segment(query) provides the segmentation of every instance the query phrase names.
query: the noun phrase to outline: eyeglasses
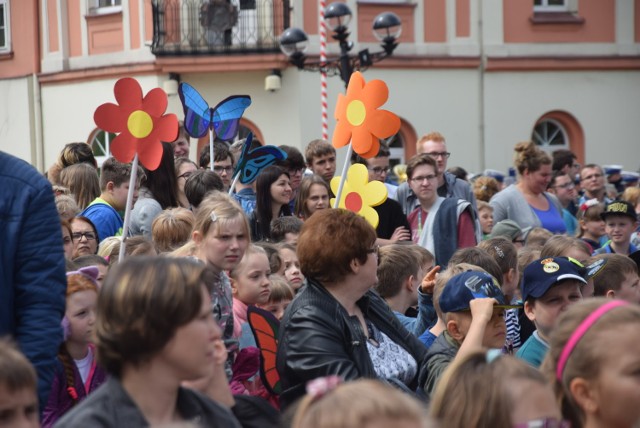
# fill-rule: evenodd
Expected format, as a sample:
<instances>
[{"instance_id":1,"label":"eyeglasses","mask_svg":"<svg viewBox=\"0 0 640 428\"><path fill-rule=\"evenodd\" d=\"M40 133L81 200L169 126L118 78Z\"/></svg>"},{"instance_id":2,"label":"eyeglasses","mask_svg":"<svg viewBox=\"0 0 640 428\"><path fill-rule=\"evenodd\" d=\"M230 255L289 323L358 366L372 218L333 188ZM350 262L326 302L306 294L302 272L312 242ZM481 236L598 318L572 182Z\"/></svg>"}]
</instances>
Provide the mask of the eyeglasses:
<instances>
[{"instance_id":1,"label":"eyeglasses","mask_svg":"<svg viewBox=\"0 0 640 428\"><path fill-rule=\"evenodd\" d=\"M178 176L178 180L180 178L184 178L186 181L193 173L193 171L188 171Z\"/></svg>"},{"instance_id":2,"label":"eyeglasses","mask_svg":"<svg viewBox=\"0 0 640 428\"><path fill-rule=\"evenodd\" d=\"M564 420L560 420L553 418L543 418L545 419L540 419L512 425L512 428L568 428L572 425L568 421Z\"/></svg>"},{"instance_id":3,"label":"eyeglasses","mask_svg":"<svg viewBox=\"0 0 640 428\"><path fill-rule=\"evenodd\" d=\"M513 242L511 243L518 244L518 243L524 245L525 243L525 239L515 239L511 241Z\"/></svg>"},{"instance_id":4,"label":"eyeglasses","mask_svg":"<svg viewBox=\"0 0 640 428\"><path fill-rule=\"evenodd\" d=\"M388 167L376 167L372 168L367 168L375 174L378 175L385 173L385 174L389 172L390 168Z\"/></svg>"},{"instance_id":5,"label":"eyeglasses","mask_svg":"<svg viewBox=\"0 0 640 428\"><path fill-rule=\"evenodd\" d=\"M575 188L575 184L571 182L569 182L562 185L557 185L553 186L555 188L568 189L566 190Z\"/></svg>"},{"instance_id":6,"label":"eyeglasses","mask_svg":"<svg viewBox=\"0 0 640 428\"><path fill-rule=\"evenodd\" d=\"M598 179L603 177L603 174L595 173L597 174L592 174L588 176L582 178L581 180L585 181L588 180L594 179Z\"/></svg>"},{"instance_id":7,"label":"eyeglasses","mask_svg":"<svg viewBox=\"0 0 640 428\"><path fill-rule=\"evenodd\" d=\"M72 235L73 240L80 240L83 236L88 241L94 240L96 239L96 235L92 232L73 232Z\"/></svg>"},{"instance_id":8,"label":"eyeglasses","mask_svg":"<svg viewBox=\"0 0 640 428\"><path fill-rule=\"evenodd\" d=\"M300 168L292 168L288 169L289 176L290 175L294 175L301 174L304 170L306 168L302 167Z\"/></svg>"},{"instance_id":9,"label":"eyeglasses","mask_svg":"<svg viewBox=\"0 0 640 428\"><path fill-rule=\"evenodd\" d=\"M428 175L424 176L420 176L412 178L410 180L416 183L422 183L426 180L427 181L433 181L437 179L437 176L435 175Z\"/></svg>"},{"instance_id":10,"label":"eyeglasses","mask_svg":"<svg viewBox=\"0 0 640 428\"><path fill-rule=\"evenodd\" d=\"M444 159L446 159L450 157L451 153L449 152L431 152L429 153L425 153L429 156L433 158L436 158L441 157Z\"/></svg>"},{"instance_id":11,"label":"eyeglasses","mask_svg":"<svg viewBox=\"0 0 640 428\"><path fill-rule=\"evenodd\" d=\"M233 166L214 166L213 171L219 174L223 172L227 173L228 174L232 173L232 172L234 168Z\"/></svg>"}]
</instances>

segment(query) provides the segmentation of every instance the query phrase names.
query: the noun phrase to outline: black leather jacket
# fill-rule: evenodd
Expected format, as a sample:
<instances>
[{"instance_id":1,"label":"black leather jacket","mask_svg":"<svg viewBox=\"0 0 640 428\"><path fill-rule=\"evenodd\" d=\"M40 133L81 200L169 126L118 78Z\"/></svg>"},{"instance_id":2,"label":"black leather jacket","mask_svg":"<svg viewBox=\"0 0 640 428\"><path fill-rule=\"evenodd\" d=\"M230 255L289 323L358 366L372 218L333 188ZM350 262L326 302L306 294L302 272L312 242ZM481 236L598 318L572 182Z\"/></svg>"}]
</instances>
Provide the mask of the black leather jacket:
<instances>
[{"instance_id":1,"label":"black leather jacket","mask_svg":"<svg viewBox=\"0 0 640 428\"><path fill-rule=\"evenodd\" d=\"M322 376L337 375L346 380L377 377L366 346L366 337L357 318L350 317L342 305L317 281L310 279L305 287L289 306L281 323L277 356L277 369L281 377L282 387L280 403L283 409L305 394L306 382ZM368 291L357 303L366 318L393 341L401 346L411 354L418 363L418 372L423 367L427 349L415 336L406 330L396 318L382 298L372 291ZM418 388L418 375L408 387L412 392Z\"/></svg>"}]
</instances>

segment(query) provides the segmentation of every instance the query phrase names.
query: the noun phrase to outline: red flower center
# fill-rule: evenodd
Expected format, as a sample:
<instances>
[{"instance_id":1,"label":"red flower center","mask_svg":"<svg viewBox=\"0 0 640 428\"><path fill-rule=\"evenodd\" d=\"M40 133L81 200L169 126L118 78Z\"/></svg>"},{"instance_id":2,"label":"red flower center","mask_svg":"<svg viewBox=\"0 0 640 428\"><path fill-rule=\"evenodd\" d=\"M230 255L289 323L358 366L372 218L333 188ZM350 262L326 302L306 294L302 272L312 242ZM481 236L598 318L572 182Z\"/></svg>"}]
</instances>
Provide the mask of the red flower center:
<instances>
[{"instance_id":1,"label":"red flower center","mask_svg":"<svg viewBox=\"0 0 640 428\"><path fill-rule=\"evenodd\" d=\"M357 213L361 210L363 203L361 196L355 192L350 192L345 198L345 207L349 210L353 212Z\"/></svg>"}]
</instances>

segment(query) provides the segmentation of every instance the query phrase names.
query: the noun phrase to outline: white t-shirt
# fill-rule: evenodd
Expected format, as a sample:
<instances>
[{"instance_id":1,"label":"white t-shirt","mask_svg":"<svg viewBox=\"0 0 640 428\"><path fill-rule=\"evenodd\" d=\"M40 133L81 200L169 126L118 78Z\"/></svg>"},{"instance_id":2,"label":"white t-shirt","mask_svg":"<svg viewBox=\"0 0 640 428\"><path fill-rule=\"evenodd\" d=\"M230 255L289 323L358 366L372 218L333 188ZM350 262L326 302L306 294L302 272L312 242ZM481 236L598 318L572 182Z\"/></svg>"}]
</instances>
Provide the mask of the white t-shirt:
<instances>
[{"instance_id":1,"label":"white t-shirt","mask_svg":"<svg viewBox=\"0 0 640 428\"><path fill-rule=\"evenodd\" d=\"M80 360L74 360L82 379L82 383L85 384L90 371L94 356L91 348L89 347L88 352L86 357Z\"/></svg>"}]
</instances>

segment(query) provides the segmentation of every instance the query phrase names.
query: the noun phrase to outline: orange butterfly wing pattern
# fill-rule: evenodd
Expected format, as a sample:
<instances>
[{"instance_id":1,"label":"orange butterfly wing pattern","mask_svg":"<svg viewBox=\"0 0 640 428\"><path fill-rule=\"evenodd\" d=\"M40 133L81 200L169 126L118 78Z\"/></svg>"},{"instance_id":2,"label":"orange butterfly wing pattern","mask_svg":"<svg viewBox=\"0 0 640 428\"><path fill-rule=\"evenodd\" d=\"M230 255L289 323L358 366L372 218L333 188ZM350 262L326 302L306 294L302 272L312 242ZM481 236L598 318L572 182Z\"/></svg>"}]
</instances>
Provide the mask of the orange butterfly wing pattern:
<instances>
[{"instance_id":1,"label":"orange butterfly wing pattern","mask_svg":"<svg viewBox=\"0 0 640 428\"><path fill-rule=\"evenodd\" d=\"M248 306L248 320L256 341L257 347L259 348L261 358L260 375L263 383L269 392L275 395L280 395L281 389L280 376L276 369L276 357L278 342L279 320L269 312L253 306Z\"/></svg>"}]
</instances>

